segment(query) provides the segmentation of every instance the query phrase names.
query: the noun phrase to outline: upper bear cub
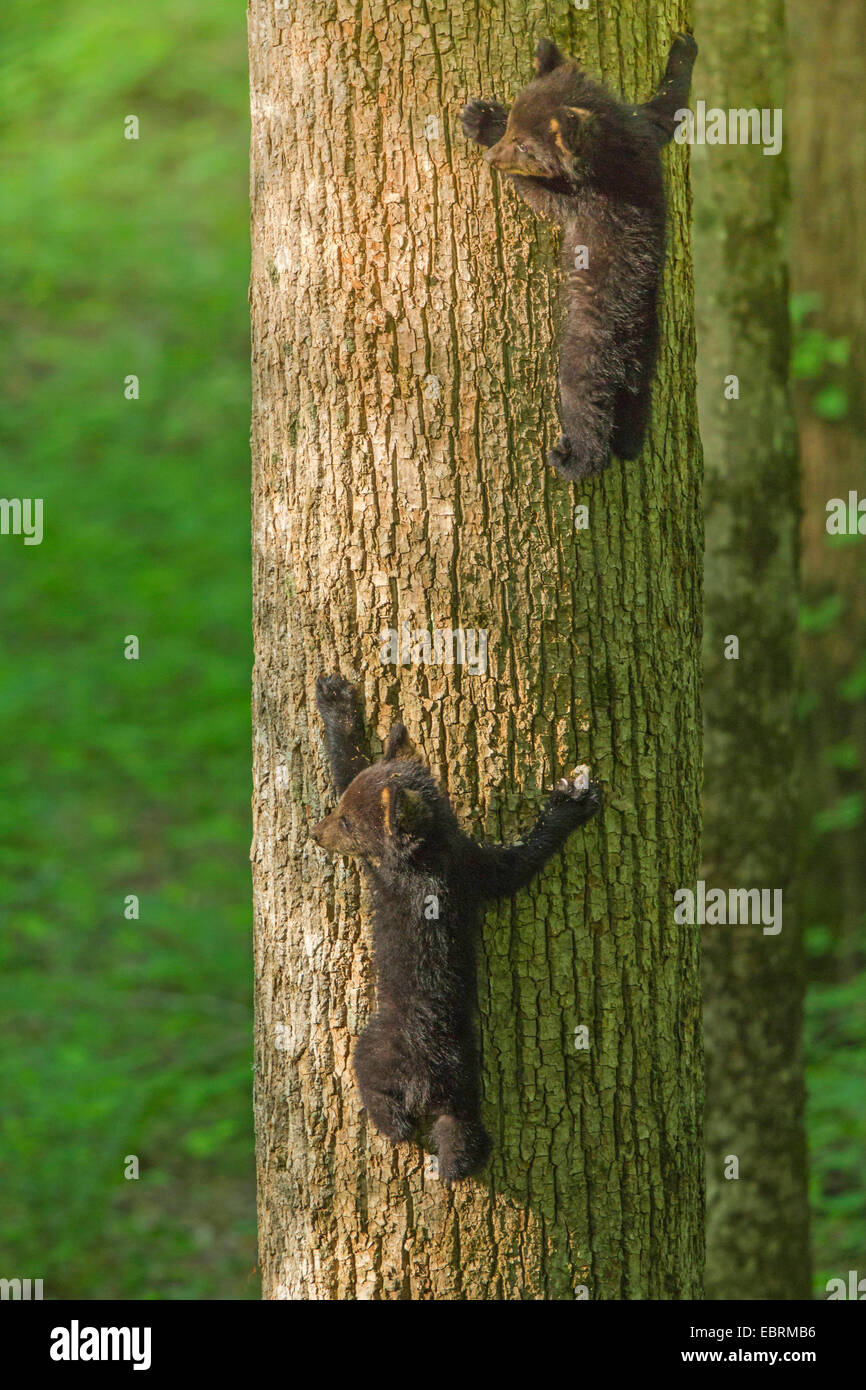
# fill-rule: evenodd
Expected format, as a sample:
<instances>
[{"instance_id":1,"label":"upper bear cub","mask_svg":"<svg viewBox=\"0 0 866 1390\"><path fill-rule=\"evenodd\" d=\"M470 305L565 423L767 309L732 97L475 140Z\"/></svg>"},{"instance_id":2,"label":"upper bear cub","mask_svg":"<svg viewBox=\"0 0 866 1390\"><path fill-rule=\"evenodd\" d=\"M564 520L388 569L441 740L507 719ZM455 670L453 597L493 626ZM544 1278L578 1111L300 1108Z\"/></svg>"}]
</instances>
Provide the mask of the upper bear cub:
<instances>
[{"instance_id":1,"label":"upper bear cub","mask_svg":"<svg viewBox=\"0 0 866 1390\"><path fill-rule=\"evenodd\" d=\"M377 1013L357 1041L353 1063L363 1102L374 1125L394 1143L408 1140L421 1120L434 1118L432 1138L439 1156L439 1177L447 1185L482 1168L491 1144L481 1121L479 1064L473 1022L476 1001L475 936L484 901L514 894L532 879L575 829L595 815L603 803L600 789L583 767L559 782L531 831L513 846L479 845L461 832L450 806L421 762L396 757L407 733L401 723L393 726L381 761L369 767L358 750L364 735L355 690L339 676L319 676L316 687L317 705L323 720L332 778L340 799L336 808L311 831L313 840L330 852L360 856L368 871L373 901L374 958L377 975Z\"/></svg>"},{"instance_id":2,"label":"upper bear cub","mask_svg":"<svg viewBox=\"0 0 866 1390\"><path fill-rule=\"evenodd\" d=\"M652 384L658 349L657 300L664 255L666 211L659 149L674 135L676 111L686 106L697 45L690 35L680 35L674 41L661 87L651 101L639 106L623 104L544 39L536 48L535 79L517 97L510 112L497 103L474 99L465 107L461 119L466 136L489 149L485 159L496 171L513 176L517 190L536 212L562 225L564 321L560 351L561 436L547 458L563 477L578 479L606 468L612 452L628 460L639 454L649 422Z\"/></svg>"}]
</instances>

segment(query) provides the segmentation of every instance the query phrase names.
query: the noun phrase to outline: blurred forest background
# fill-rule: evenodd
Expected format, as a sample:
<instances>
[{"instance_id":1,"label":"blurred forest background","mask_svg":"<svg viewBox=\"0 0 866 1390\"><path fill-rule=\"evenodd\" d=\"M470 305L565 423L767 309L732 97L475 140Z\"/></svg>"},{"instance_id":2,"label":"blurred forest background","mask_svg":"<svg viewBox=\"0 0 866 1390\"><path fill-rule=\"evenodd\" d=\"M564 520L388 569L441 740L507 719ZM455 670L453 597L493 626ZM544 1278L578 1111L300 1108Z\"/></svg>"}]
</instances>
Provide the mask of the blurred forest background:
<instances>
[{"instance_id":1,"label":"blurred forest background","mask_svg":"<svg viewBox=\"0 0 866 1390\"><path fill-rule=\"evenodd\" d=\"M251 922L249 865L249 566L248 89L244 6L237 0L154 0L145 8L60 0L47 10L8 0L0 21L6 91L1 258L5 393L2 406L3 496L45 497L45 542L39 548L5 537L0 549L4 660L0 699L5 755L0 770L0 1031L0 1276L43 1277L48 1298L256 1298L251 1097ZM830 1277L862 1266L866 1239L866 1106L866 944L863 765L866 758L865 537L828 538L823 526L827 499L866 489L864 371L866 143L856 121L866 22L861 0L790 0L791 81L784 139L793 174L792 369L803 452L804 524L801 703L806 772L801 890L810 972L806 1037L816 1294ZM140 894L141 920L124 919L124 898ZM123 118L138 115L142 138L123 140ZM124 637L139 636L141 660L123 659ZM141 1178L124 1180L125 1155L140 1157ZM123 398L128 373L140 376L140 400Z\"/></svg>"},{"instance_id":2,"label":"blurred forest background","mask_svg":"<svg viewBox=\"0 0 866 1390\"><path fill-rule=\"evenodd\" d=\"M866 38L866 6L857 0L786 0L790 65L785 138L792 179L792 374L801 452L803 517L800 627L803 673L801 697L804 830L799 890L809 969L805 1041L815 1291L823 1295L827 1279L858 1268L862 1278L866 1256L866 860L864 780L866 758L866 535L831 536L826 532L827 502L853 492L866 499L866 141L861 119Z\"/></svg>"},{"instance_id":3,"label":"blurred forest background","mask_svg":"<svg viewBox=\"0 0 866 1390\"><path fill-rule=\"evenodd\" d=\"M6 98L2 137L7 156L2 205L3 495L45 497L45 539L39 548L7 536L0 547L3 653L0 711L5 753L0 770L2 1045L0 1049L0 1275L44 1278L46 1298L256 1298L252 1113L249 673L251 665L249 543L248 92L245 13L238 0L155 0L143 7L65 0L47 8L13 0L0 17ZM140 921L124 920L124 898L141 895ZM124 660L125 635L140 637L141 660ZM123 139L125 115L140 117L140 140ZM124 377L140 376L140 400L124 399ZM140 1157L140 1179L123 1179L127 1154Z\"/></svg>"}]
</instances>

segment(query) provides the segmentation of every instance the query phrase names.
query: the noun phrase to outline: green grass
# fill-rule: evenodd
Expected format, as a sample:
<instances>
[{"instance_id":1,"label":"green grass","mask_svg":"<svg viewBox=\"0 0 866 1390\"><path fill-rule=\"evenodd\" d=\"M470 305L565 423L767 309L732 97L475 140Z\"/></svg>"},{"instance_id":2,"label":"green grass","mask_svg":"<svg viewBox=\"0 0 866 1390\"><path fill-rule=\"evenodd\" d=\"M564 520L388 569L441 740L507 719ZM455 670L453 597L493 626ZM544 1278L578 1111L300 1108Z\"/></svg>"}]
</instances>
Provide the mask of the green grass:
<instances>
[{"instance_id":1,"label":"green grass","mask_svg":"<svg viewBox=\"0 0 866 1390\"><path fill-rule=\"evenodd\" d=\"M0 19L6 86L4 197L0 211L5 397L0 420L3 496L44 498L45 534L41 547L0 536L4 660L0 704L5 754L0 767L0 1076L3 1178L0 1188L1 1275L44 1278L46 1297L225 1298L256 1296L251 1119L249 805L248 131L245 14L237 0L155 0L139 8L63 0L47 9L11 0ZM126 634L140 637L140 661L123 659ZM124 376L140 376L140 400L124 399ZM125 920L124 897L140 895L140 920ZM127 114L140 118L140 140L122 138ZM129 1153L141 1160L137 1182L122 1176Z\"/></svg>"}]
</instances>

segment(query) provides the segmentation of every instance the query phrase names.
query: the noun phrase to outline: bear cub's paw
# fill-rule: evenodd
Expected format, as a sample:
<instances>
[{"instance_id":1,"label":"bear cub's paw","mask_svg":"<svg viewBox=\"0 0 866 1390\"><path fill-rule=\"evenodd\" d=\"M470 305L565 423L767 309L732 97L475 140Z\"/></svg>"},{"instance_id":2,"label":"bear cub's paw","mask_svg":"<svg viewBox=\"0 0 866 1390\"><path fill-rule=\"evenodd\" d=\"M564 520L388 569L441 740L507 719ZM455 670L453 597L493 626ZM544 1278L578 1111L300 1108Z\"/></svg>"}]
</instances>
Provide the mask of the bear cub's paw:
<instances>
[{"instance_id":1,"label":"bear cub's paw","mask_svg":"<svg viewBox=\"0 0 866 1390\"><path fill-rule=\"evenodd\" d=\"M438 1161L438 1179L447 1187L479 1172L487 1163L491 1150L490 1137L479 1122L466 1122L449 1115L441 1115L433 1127L432 1136Z\"/></svg>"},{"instance_id":2,"label":"bear cub's paw","mask_svg":"<svg viewBox=\"0 0 866 1390\"><path fill-rule=\"evenodd\" d=\"M576 799L589 789L591 778L590 768L586 764L574 767L568 777L561 778L557 784L557 790L569 795L572 799Z\"/></svg>"},{"instance_id":3,"label":"bear cub's paw","mask_svg":"<svg viewBox=\"0 0 866 1390\"><path fill-rule=\"evenodd\" d=\"M668 64L670 66L675 63L688 64L690 69L697 56L698 48L695 38L691 34L683 33L676 36L672 44L669 55Z\"/></svg>"},{"instance_id":4,"label":"bear cub's paw","mask_svg":"<svg viewBox=\"0 0 866 1390\"><path fill-rule=\"evenodd\" d=\"M463 130L467 137L474 141L479 141L488 113L488 104L477 98L472 98L464 107L461 113L460 119Z\"/></svg>"},{"instance_id":5,"label":"bear cub's paw","mask_svg":"<svg viewBox=\"0 0 866 1390\"><path fill-rule=\"evenodd\" d=\"M560 435L555 446L550 449L547 456L549 465L561 475L568 478L577 476L572 466L573 457L570 439L564 435Z\"/></svg>"},{"instance_id":6,"label":"bear cub's paw","mask_svg":"<svg viewBox=\"0 0 866 1390\"><path fill-rule=\"evenodd\" d=\"M572 769L571 773L557 782L555 792L561 797L580 807L588 818L600 810L603 803L603 795L600 782L592 779L590 768L584 763Z\"/></svg>"},{"instance_id":7,"label":"bear cub's paw","mask_svg":"<svg viewBox=\"0 0 866 1390\"><path fill-rule=\"evenodd\" d=\"M463 108L460 118L463 131L467 138L478 144L489 146L501 138L508 115L498 102L472 98Z\"/></svg>"},{"instance_id":8,"label":"bear cub's paw","mask_svg":"<svg viewBox=\"0 0 866 1390\"><path fill-rule=\"evenodd\" d=\"M354 686L339 675L321 675L317 678L315 690L317 707L322 718L333 722L337 720L344 723L349 727L354 727L358 712L357 696Z\"/></svg>"},{"instance_id":9,"label":"bear cub's paw","mask_svg":"<svg viewBox=\"0 0 866 1390\"><path fill-rule=\"evenodd\" d=\"M569 437L563 434L559 436L556 445L548 451L547 458L549 465L561 476L572 481L578 481L604 471L610 461L610 452L599 449L595 451L595 456L579 457Z\"/></svg>"}]
</instances>

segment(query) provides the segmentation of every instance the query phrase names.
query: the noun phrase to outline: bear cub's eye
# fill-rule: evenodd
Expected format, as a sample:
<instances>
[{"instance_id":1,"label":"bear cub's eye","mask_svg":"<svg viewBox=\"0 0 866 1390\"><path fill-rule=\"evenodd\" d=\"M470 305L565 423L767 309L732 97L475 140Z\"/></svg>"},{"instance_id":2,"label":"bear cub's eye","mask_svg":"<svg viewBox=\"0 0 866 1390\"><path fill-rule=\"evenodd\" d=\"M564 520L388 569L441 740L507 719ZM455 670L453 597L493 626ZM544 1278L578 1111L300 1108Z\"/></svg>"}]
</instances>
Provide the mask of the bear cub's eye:
<instances>
[{"instance_id":1,"label":"bear cub's eye","mask_svg":"<svg viewBox=\"0 0 866 1390\"><path fill-rule=\"evenodd\" d=\"M342 815L340 819L340 824L343 829L347 831L351 831L351 824L348 818Z\"/></svg>"}]
</instances>

